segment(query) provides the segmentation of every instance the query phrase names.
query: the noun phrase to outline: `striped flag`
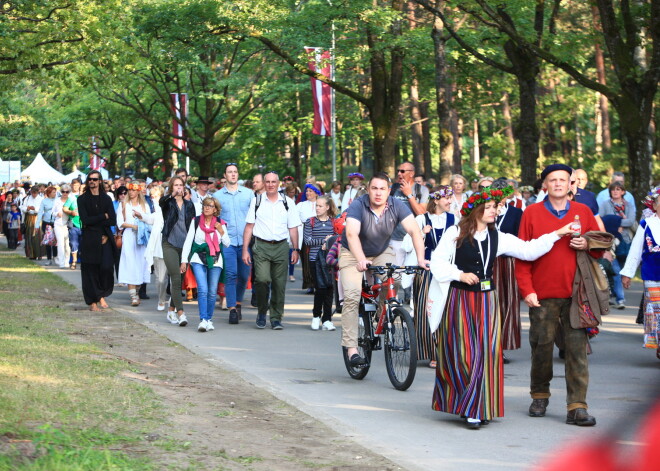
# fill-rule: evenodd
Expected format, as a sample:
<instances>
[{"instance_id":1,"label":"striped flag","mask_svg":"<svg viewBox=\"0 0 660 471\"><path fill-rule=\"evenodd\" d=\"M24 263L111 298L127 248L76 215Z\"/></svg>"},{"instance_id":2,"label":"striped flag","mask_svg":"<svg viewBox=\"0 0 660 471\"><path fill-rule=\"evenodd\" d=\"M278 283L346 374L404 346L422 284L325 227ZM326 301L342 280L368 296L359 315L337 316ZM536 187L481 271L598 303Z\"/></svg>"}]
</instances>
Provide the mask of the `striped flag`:
<instances>
[{"instance_id":1,"label":"striped flag","mask_svg":"<svg viewBox=\"0 0 660 471\"><path fill-rule=\"evenodd\" d=\"M331 126L331 87L317 79L311 78L314 112L314 117L312 133L317 135L328 136L332 135ZM310 60L308 66L310 69L331 78L332 71L330 51L323 51L322 48L305 47L305 51L309 54Z\"/></svg>"},{"instance_id":2,"label":"striped flag","mask_svg":"<svg viewBox=\"0 0 660 471\"><path fill-rule=\"evenodd\" d=\"M185 138L183 123L187 120L188 112L187 93L170 93L171 105L171 109L173 116L172 133L174 137L173 144L174 148L173 149L174 152L187 152L187 142Z\"/></svg>"},{"instance_id":3,"label":"striped flag","mask_svg":"<svg viewBox=\"0 0 660 471\"><path fill-rule=\"evenodd\" d=\"M103 167L105 167L106 161L101 157L99 148L94 135L91 138L91 148L90 161L89 168L93 170L98 170Z\"/></svg>"}]
</instances>

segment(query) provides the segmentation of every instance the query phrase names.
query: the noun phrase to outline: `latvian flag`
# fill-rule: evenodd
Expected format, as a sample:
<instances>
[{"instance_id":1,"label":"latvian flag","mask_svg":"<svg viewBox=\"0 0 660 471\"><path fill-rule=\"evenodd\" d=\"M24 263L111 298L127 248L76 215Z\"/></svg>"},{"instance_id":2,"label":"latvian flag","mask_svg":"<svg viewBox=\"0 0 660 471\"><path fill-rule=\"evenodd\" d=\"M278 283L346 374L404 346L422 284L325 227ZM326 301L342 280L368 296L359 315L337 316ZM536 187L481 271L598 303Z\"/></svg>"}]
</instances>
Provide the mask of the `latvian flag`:
<instances>
[{"instance_id":1,"label":"latvian flag","mask_svg":"<svg viewBox=\"0 0 660 471\"><path fill-rule=\"evenodd\" d=\"M317 79L312 78L311 81L314 104L314 117L312 133L318 135L327 136L331 136L331 87ZM311 70L322 74L329 78L331 77L331 55L330 51L324 51L320 48L304 47L310 58L308 66Z\"/></svg>"},{"instance_id":2,"label":"latvian flag","mask_svg":"<svg viewBox=\"0 0 660 471\"><path fill-rule=\"evenodd\" d=\"M187 94L185 93L170 93L171 105L171 109L173 116L172 133L174 137L173 144L174 147L173 152L187 152L187 142L184 133L184 128L182 124L186 120L188 115Z\"/></svg>"},{"instance_id":3,"label":"latvian flag","mask_svg":"<svg viewBox=\"0 0 660 471\"><path fill-rule=\"evenodd\" d=\"M103 167L105 167L105 160L100 156L100 152L96 141L94 136L92 136L91 141L91 148L90 161L89 168L93 170L98 170Z\"/></svg>"}]
</instances>

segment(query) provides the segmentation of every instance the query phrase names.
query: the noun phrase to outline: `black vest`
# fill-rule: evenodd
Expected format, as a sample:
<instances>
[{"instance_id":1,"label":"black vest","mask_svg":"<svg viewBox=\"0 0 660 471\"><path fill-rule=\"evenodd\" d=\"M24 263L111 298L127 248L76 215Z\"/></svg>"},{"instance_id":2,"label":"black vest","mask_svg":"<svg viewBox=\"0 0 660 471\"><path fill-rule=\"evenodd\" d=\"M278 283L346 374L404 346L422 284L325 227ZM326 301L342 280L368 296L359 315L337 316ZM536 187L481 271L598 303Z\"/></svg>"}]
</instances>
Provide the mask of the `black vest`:
<instances>
[{"instance_id":1,"label":"black vest","mask_svg":"<svg viewBox=\"0 0 660 471\"><path fill-rule=\"evenodd\" d=\"M474 240L471 242L467 239L464 240L462 246L456 249L455 258L454 262L460 270L466 273L474 273L481 279L492 279L493 272L493 268L497 253L498 241L498 231L494 229L489 231L490 239L490 244L488 244L488 238L481 242ZM470 285L457 281L452 281L451 286L461 289L471 291L481 291L480 284ZM484 253L483 258L486 259L485 250L489 251L490 255L485 273L480 253ZM496 288L491 280L491 288Z\"/></svg>"}]
</instances>

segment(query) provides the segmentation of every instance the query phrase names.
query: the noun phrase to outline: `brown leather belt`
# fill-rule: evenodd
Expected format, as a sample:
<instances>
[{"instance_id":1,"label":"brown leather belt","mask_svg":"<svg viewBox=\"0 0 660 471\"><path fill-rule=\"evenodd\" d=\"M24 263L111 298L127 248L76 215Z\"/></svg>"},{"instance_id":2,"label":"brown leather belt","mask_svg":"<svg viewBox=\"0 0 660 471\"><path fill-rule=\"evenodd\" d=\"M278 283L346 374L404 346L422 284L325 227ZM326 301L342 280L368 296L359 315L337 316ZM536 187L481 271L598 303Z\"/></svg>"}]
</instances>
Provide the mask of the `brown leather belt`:
<instances>
[{"instance_id":1,"label":"brown leather belt","mask_svg":"<svg viewBox=\"0 0 660 471\"><path fill-rule=\"evenodd\" d=\"M287 241L287 239L280 240L276 241L271 241L265 240L255 236L255 239L265 243L273 245L282 243Z\"/></svg>"}]
</instances>

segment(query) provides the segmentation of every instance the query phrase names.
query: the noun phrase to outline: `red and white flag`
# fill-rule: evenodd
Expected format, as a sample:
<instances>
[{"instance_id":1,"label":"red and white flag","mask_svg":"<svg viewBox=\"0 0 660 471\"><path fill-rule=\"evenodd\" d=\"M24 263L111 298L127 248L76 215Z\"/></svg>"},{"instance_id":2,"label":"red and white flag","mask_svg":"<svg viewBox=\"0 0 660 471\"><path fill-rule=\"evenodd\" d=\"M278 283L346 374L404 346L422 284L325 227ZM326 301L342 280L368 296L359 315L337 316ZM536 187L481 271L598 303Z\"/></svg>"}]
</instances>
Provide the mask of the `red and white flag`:
<instances>
[{"instance_id":1,"label":"red and white flag","mask_svg":"<svg viewBox=\"0 0 660 471\"><path fill-rule=\"evenodd\" d=\"M172 133L174 137L173 144L174 148L173 149L174 152L187 152L187 141L185 138L184 128L182 124L187 120L188 112L187 93L171 93L170 96L172 114L174 115L172 127Z\"/></svg>"},{"instance_id":2,"label":"red and white flag","mask_svg":"<svg viewBox=\"0 0 660 471\"><path fill-rule=\"evenodd\" d=\"M331 86L311 77L312 92L313 96L314 117L312 133L324 136L331 136L332 133L331 128ZM308 67L312 70L322 74L330 78L332 71L330 51L325 51L321 48L305 47L306 51L310 57Z\"/></svg>"},{"instance_id":3,"label":"red and white flag","mask_svg":"<svg viewBox=\"0 0 660 471\"><path fill-rule=\"evenodd\" d=\"M100 151L94 135L91 138L91 148L90 161L89 168L93 170L98 170L103 167L105 167L105 161L100 155Z\"/></svg>"}]
</instances>

